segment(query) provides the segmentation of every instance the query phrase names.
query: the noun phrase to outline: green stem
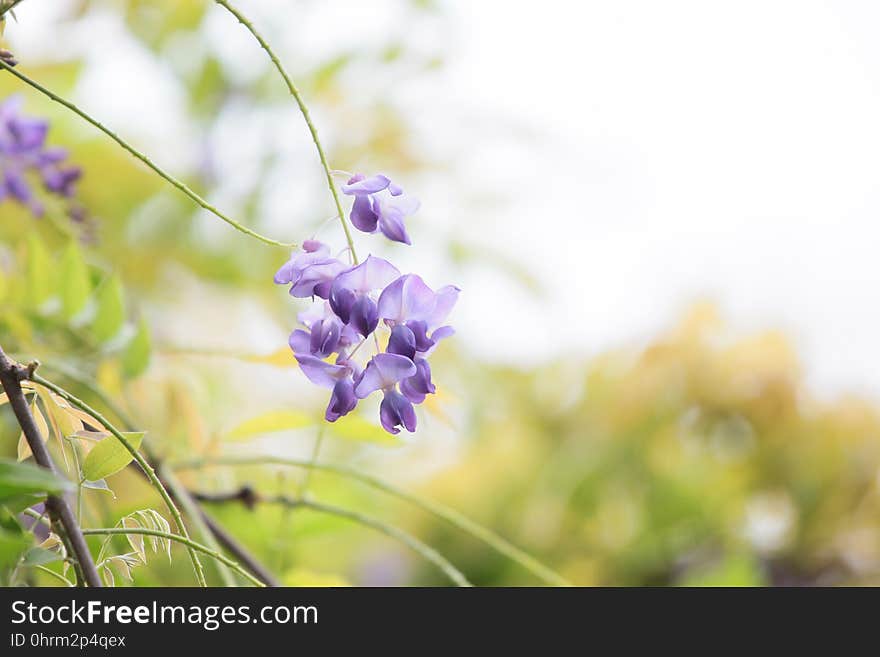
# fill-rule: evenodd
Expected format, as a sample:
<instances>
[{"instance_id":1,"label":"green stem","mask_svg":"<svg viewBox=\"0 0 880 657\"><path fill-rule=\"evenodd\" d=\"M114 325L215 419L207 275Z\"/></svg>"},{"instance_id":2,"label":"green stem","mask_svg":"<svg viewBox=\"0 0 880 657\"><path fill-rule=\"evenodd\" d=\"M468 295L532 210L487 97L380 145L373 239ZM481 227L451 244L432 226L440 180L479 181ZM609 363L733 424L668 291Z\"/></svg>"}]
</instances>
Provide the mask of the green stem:
<instances>
[{"instance_id":1,"label":"green stem","mask_svg":"<svg viewBox=\"0 0 880 657\"><path fill-rule=\"evenodd\" d=\"M53 571L52 570L41 565L35 565L34 568L51 576L64 583L65 586L69 587L73 587L75 586L72 582L62 575Z\"/></svg>"},{"instance_id":2,"label":"green stem","mask_svg":"<svg viewBox=\"0 0 880 657\"><path fill-rule=\"evenodd\" d=\"M56 362L41 362L40 367L55 372L68 379L72 382L80 385L98 398L117 419L130 430L134 430L137 425L133 420L116 401L86 375L74 369Z\"/></svg>"},{"instance_id":3,"label":"green stem","mask_svg":"<svg viewBox=\"0 0 880 657\"><path fill-rule=\"evenodd\" d=\"M133 446L104 416L84 402L58 386L35 373L31 378L31 380L51 390L71 404L90 415L103 425L126 449L141 468L152 485L162 498L173 518L178 530L182 536L188 539L188 533L180 513L170 495L157 476L154 470L142 455ZM200 586L207 586L202 565L195 551L190 549L189 554Z\"/></svg>"},{"instance_id":4,"label":"green stem","mask_svg":"<svg viewBox=\"0 0 880 657\"><path fill-rule=\"evenodd\" d=\"M264 236L247 227L228 216L207 201L181 181L165 171L144 154L132 146L107 127L71 102L61 97L0 59L0 66L15 77L76 114L109 137L125 150L146 165L162 178L179 190L202 208L210 212L237 230L266 244L288 248L294 248L297 244L281 242Z\"/></svg>"},{"instance_id":5,"label":"green stem","mask_svg":"<svg viewBox=\"0 0 880 657\"><path fill-rule=\"evenodd\" d=\"M220 544L224 545L228 551L262 579L266 585L278 586L272 575L226 532L210 518L202 515L202 511L185 488L177 483L176 479L172 479L173 474L168 468L160 468L158 475L161 481L165 481L172 494L177 497L186 512L192 519L200 533L207 529L208 533L203 539L210 547L218 549ZM104 404L107 409L129 430L134 430L138 423L108 394L87 376L75 369L54 362L42 364L41 367L53 370L85 388ZM158 463L156 455L152 454L149 445L143 443L142 447L149 462ZM226 578L221 569L221 575L226 582Z\"/></svg>"},{"instance_id":6,"label":"green stem","mask_svg":"<svg viewBox=\"0 0 880 657\"><path fill-rule=\"evenodd\" d=\"M468 587L472 586L463 574L444 557L435 550L401 529L360 513L346 509L308 500L296 500L296 504L315 511L344 518L371 528L399 541L439 568L454 583L460 587Z\"/></svg>"},{"instance_id":7,"label":"green stem","mask_svg":"<svg viewBox=\"0 0 880 657\"><path fill-rule=\"evenodd\" d=\"M177 479L175 474L159 463L157 467L158 472L157 476L169 489L190 519L199 538L210 548L216 552L220 552L220 547L203 520L202 514L191 497L183 486ZM227 588L236 586L235 580L227 567L221 563L216 567L224 584Z\"/></svg>"},{"instance_id":8,"label":"green stem","mask_svg":"<svg viewBox=\"0 0 880 657\"><path fill-rule=\"evenodd\" d=\"M236 562L217 551L194 541L186 536L145 528L92 528L83 530L83 535L137 535L154 536L177 542L186 546L190 552L196 551L208 555L232 569L252 583L260 587L264 586L262 582L250 574Z\"/></svg>"},{"instance_id":9,"label":"green stem","mask_svg":"<svg viewBox=\"0 0 880 657\"><path fill-rule=\"evenodd\" d=\"M370 516L352 510L302 498L291 498L281 495L271 497L256 496L255 502L281 505L289 509L306 508L317 512L344 518L380 532L402 543L436 566L458 586L469 587L470 583L460 571L438 552L403 530ZM229 494L215 494L195 493L196 497L205 503L222 503L242 500L245 489ZM253 491L248 489L248 495L253 495Z\"/></svg>"},{"instance_id":10,"label":"green stem","mask_svg":"<svg viewBox=\"0 0 880 657\"><path fill-rule=\"evenodd\" d=\"M199 468L205 465L278 465L314 469L328 472L354 480L410 503L476 538L521 566L546 583L557 586L571 586L570 582L540 562L493 531L477 523L450 507L428 499L420 497L375 477L346 466L324 463L314 463L304 460L275 457L211 457L194 459L172 465L176 469L188 469Z\"/></svg>"},{"instance_id":11,"label":"green stem","mask_svg":"<svg viewBox=\"0 0 880 657\"><path fill-rule=\"evenodd\" d=\"M272 63L284 81L291 95L296 102L309 129L325 174L326 180L342 226L354 264L358 264L353 238L344 213L339 196L325 152L318 135L317 130L311 118L308 108L295 84L268 43L246 17L226 0L215 0L215 2L227 10L250 32L270 58Z\"/></svg>"},{"instance_id":12,"label":"green stem","mask_svg":"<svg viewBox=\"0 0 880 657\"><path fill-rule=\"evenodd\" d=\"M70 443L74 461L74 465L77 475L76 506L75 511L77 522L82 525L82 509L83 505L82 492L84 481L78 450L78 445L73 441Z\"/></svg>"},{"instance_id":13,"label":"green stem","mask_svg":"<svg viewBox=\"0 0 880 657\"><path fill-rule=\"evenodd\" d=\"M0 11L0 20L5 19L5 15L10 12L19 4L24 0L13 0L9 5Z\"/></svg>"},{"instance_id":14,"label":"green stem","mask_svg":"<svg viewBox=\"0 0 880 657\"><path fill-rule=\"evenodd\" d=\"M300 497L305 498L307 495L308 489L311 482L311 477L314 470L314 466L318 459L325 432L325 424L321 421L318 426L318 431L311 455L310 460L310 467L306 468L306 473L299 492Z\"/></svg>"}]
</instances>

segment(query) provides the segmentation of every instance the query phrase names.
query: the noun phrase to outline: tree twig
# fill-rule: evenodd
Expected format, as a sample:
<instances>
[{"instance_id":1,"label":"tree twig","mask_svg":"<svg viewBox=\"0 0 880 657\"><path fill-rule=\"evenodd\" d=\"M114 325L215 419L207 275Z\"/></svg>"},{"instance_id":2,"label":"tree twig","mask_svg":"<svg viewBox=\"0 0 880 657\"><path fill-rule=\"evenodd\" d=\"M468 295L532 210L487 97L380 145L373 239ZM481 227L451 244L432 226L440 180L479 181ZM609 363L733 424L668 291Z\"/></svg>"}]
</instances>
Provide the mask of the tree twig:
<instances>
[{"instance_id":1,"label":"tree twig","mask_svg":"<svg viewBox=\"0 0 880 657\"><path fill-rule=\"evenodd\" d=\"M238 560L243 566L269 587L281 587L281 582L243 546L203 509L199 506L203 521L209 530L214 536L219 544Z\"/></svg>"},{"instance_id":2,"label":"tree twig","mask_svg":"<svg viewBox=\"0 0 880 657\"><path fill-rule=\"evenodd\" d=\"M354 264L359 264L351 231L346 220L345 216L328 161L326 154L318 135L316 126L312 120L307 106L301 94L293 81L268 43L254 26L252 22L226 0L214 0L217 4L221 6L231 14L249 31L266 53L287 87L290 94L295 100L306 123L317 151L333 202L343 229Z\"/></svg>"},{"instance_id":3,"label":"tree twig","mask_svg":"<svg viewBox=\"0 0 880 657\"><path fill-rule=\"evenodd\" d=\"M191 500L200 514L205 525L220 545L240 563L268 586L273 587L281 586L279 580L244 547L201 507L196 500ZM103 406L118 419L126 431L136 431L139 424L108 394L86 375L74 369L55 363L46 363L43 367L54 371L86 389L98 399ZM187 501L179 498L184 495L190 496L185 487L169 485L167 468L162 468L157 456L146 443L141 446L147 461L155 470L158 477L173 498L186 510L188 506ZM148 479L146 472L134 460L129 466L142 477Z\"/></svg>"},{"instance_id":4,"label":"tree twig","mask_svg":"<svg viewBox=\"0 0 880 657\"><path fill-rule=\"evenodd\" d=\"M31 412L21 387L21 381L33 378L36 363L25 367L9 359L0 346L0 382L6 393L14 413L37 464L53 473L57 473L47 447ZM62 495L48 495L46 502L46 507L50 517L59 534L65 537L72 553L78 563L84 582L91 587L101 587L102 583L86 541L67 499Z\"/></svg>"},{"instance_id":5,"label":"tree twig","mask_svg":"<svg viewBox=\"0 0 880 657\"><path fill-rule=\"evenodd\" d=\"M235 220L208 202L184 183L161 168L146 155L132 146L112 130L70 101L58 95L23 73L13 68L5 60L0 59L0 67L52 100L62 105L76 114L109 137L125 150L170 184L176 188L198 205L240 232L271 246L294 248L296 244L283 242L266 237Z\"/></svg>"},{"instance_id":6,"label":"tree twig","mask_svg":"<svg viewBox=\"0 0 880 657\"><path fill-rule=\"evenodd\" d=\"M307 468L330 473L353 480L412 504L474 537L515 562L548 584L556 586L573 586L570 582L548 567L492 530L472 520L453 508L435 501L412 493L374 476L348 466L321 462L313 462L301 459L266 456L218 456L216 457L201 457L172 464L174 468L179 470L201 468L207 465L230 466L254 466L277 465L301 468Z\"/></svg>"},{"instance_id":7,"label":"tree twig","mask_svg":"<svg viewBox=\"0 0 880 657\"><path fill-rule=\"evenodd\" d=\"M344 518L380 532L402 543L439 568L452 582L461 587L472 586L465 576L450 562L433 548L401 529L372 517L352 510L323 503L308 499L292 498L282 495L267 497L262 496L249 486L243 486L237 490L226 493L191 492L194 498L203 502L214 503L239 502L252 509L257 503L275 504L293 508L306 508L317 512Z\"/></svg>"},{"instance_id":8,"label":"tree twig","mask_svg":"<svg viewBox=\"0 0 880 657\"><path fill-rule=\"evenodd\" d=\"M81 531L86 535L133 535L154 536L183 544L189 549L205 554L223 563L237 572L258 587L262 587L263 583L242 568L239 564L220 553L185 536L148 528L114 527L116 528L88 528Z\"/></svg>"},{"instance_id":9,"label":"tree twig","mask_svg":"<svg viewBox=\"0 0 880 657\"><path fill-rule=\"evenodd\" d=\"M164 485L157 476L154 469L123 434L99 412L67 391L37 374L31 373L31 380L53 392L75 407L85 412L97 421L116 438L119 443L126 449L144 472L152 485L162 499L173 518L179 533L185 538L189 538L188 532L179 510ZM207 586L203 568L195 549L190 547L188 551L199 585L203 587Z\"/></svg>"}]
</instances>

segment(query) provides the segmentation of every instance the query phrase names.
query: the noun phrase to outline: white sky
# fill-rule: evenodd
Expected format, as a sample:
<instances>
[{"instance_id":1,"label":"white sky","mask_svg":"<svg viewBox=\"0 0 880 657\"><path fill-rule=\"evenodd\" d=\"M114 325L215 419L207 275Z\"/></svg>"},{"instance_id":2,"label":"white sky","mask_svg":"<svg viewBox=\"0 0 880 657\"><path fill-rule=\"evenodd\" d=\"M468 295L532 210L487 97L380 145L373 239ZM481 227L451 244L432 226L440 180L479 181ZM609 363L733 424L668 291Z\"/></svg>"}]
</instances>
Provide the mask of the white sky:
<instances>
[{"instance_id":1,"label":"white sky","mask_svg":"<svg viewBox=\"0 0 880 657\"><path fill-rule=\"evenodd\" d=\"M439 76L408 77L388 90L418 126L416 137L432 155L458 163L406 184L424 201L419 220L410 227L417 247L394 255L426 272L430 284L446 284L443 266L426 258L425 229L460 232L526 264L547 284L552 299L537 299L492 273L476 270L459 281L465 291L455 317L460 339L490 358L534 361L571 351L594 352L631 340L647 338L669 324L692 299L714 298L737 327L783 327L794 337L814 386L823 391L861 390L880 394L880 311L876 302L880 205L880 2L771 0L732 3L673 0L564 1L447 0L452 19L443 31L407 33L407 24L391 18L392 1L329 0L309 4L308 22L292 20L299 3L286 0L241 0L273 40L287 39L288 52L332 52L343 41L381 43L391 31L429 52L434 46L451 58L451 66ZM182 95L144 54L119 42L120 32L103 22L77 37L92 55L93 67L77 93L95 113L147 143L160 162L189 157L185 136L170 130ZM25 51L59 43L51 18L26 2L14 37ZM232 20L212 15L210 32L246 65L263 57ZM353 85L387 84L388 73L376 70L374 78L352 80ZM314 178L296 179L298 194L321 181L316 170ZM319 114L315 117L325 135L338 128ZM289 129L308 149L307 134L292 122ZM290 25L279 29L278 16L291 16ZM73 36L63 47L77 49Z\"/></svg>"},{"instance_id":2,"label":"white sky","mask_svg":"<svg viewBox=\"0 0 880 657\"><path fill-rule=\"evenodd\" d=\"M543 338L507 336L502 352L539 345L556 352L569 342L594 351L634 336L647 336L669 323L689 300L707 296L716 299L732 321L743 328L779 326L793 334L812 382L822 391L859 390L880 393L880 310L877 303L880 191L880 2L767 1L738 3L631 0L608 2L545 0L539 3L459 0L454 7L464 30L453 75L454 95L489 115L511 116L549 135L548 143L514 156L503 142L494 156L475 149L494 171L487 176L517 201L494 218L495 236L540 269L559 294L550 312L527 324ZM512 298L481 294L468 310L475 314L510 303Z\"/></svg>"}]
</instances>

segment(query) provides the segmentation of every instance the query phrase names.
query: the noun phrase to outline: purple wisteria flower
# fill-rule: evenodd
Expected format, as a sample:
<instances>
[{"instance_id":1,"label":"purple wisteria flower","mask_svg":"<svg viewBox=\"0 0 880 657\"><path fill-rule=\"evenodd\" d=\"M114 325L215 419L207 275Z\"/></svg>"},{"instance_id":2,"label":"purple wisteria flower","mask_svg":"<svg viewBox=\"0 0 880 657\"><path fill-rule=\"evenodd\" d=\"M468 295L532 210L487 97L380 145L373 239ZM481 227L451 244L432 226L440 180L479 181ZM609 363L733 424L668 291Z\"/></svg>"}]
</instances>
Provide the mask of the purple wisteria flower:
<instances>
[{"instance_id":1,"label":"purple wisteria flower","mask_svg":"<svg viewBox=\"0 0 880 657\"><path fill-rule=\"evenodd\" d=\"M290 334L289 345L304 375L313 383L331 391L325 414L326 421L333 422L353 411L361 400L381 392L379 418L384 430L397 435L402 427L412 433L418 424L415 407L436 391L428 358L440 340L453 334L453 329L444 322L458 299L459 288L449 285L433 291L417 274L404 274L388 261L371 255L359 264L347 265L332 255L329 245L308 239L275 274L274 283L289 285L291 296L316 300L312 306L297 316L301 326ZM355 227L365 232L381 232L391 240L411 244L403 220L418 209L418 202L405 196L402 189L381 173L370 178L357 173L342 188L344 193L355 197L350 217Z\"/></svg>"},{"instance_id":2,"label":"purple wisteria flower","mask_svg":"<svg viewBox=\"0 0 880 657\"><path fill-rule=\"evenodd\" d=\"M307 240L303 245L303 253L294 252L289 261L282 266L275 274L274 279L275 284L291 284L289 295L300 298L316 296L326 299L329 294L331 284L338 274L347 268L345 264L336 258L330 255L330 247L320 242L313 240Z\"/></svg>"},{"instance_id":3,"label":"purple wisteria flower","mask_svg":"<svg viewBox=\"0 0 880 657\"><path fill-rule=\"evenodd\" d=\"M406 217L415 213L420 205L418 200L405 195L402 188L392 182L387 176L380 174L369 177L355 173L342 188L343 194L355 196L350 215L351 223L361 231L369 233L380 231L390 240L407 244L412 244L404 222Z\"/></svg>"},{"instance_id":4,"label":"purple wisteria flower","mask_svg":"<svg viewBox=\"0 0 880 657\"><path fill-rule=\"evenodd\" d=\"M75 184L83 174L80 168L65 164L67 153L64 149L46 147L45 143L49 128L48 121L26 117L21 114L22 98L14 95L0 104L0 202L11 199L27 207L33 215L39 217L44 214L44 206L35 193L30 179L35 177L41 180L44 188L49 193L67 199L73 197Z\"/></svg>"}]
</instances>

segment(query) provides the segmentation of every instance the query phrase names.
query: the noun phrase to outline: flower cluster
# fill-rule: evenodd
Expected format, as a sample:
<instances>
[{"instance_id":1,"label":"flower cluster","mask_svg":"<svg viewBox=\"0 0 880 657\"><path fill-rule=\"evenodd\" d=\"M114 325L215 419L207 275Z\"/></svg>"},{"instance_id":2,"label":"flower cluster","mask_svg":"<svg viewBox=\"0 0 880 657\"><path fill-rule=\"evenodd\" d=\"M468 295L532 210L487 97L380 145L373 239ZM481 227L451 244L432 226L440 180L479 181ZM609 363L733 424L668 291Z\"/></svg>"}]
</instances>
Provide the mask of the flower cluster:
<instances>
[{"instance_id":1,"label":"flower cluster","mask_svg":"<svg viewBox=\"0 0 880 657\"><path fill-rule=\"evenodd\" d=\"M68 154L64 149L47 147L46 142L49 126L47 121L23 116L20 112L22 101L20 97L14 96L0 104L0 177L0 203L9 198L26 206L34 216L41 217L44 213L44 206L35 194L29 181L30 176L38 177L48 193L67 199L73 196L75 183L82 176L81 168L64 164Z\"/></svg>"},{"instance_id":2,"label":"flower cluster","mask_svg":"<svg viewBox=\"0 0 880 657\"><path fill-rule=\"evenodd\" d=\"M390 262L371 255L358 265L348 265L332 255L329 246L314 240L306 240L302 252L296 252L276 273L274 283L290 285L290 295L300 298L314 298L315 304L297 317L305 329L295 329L288 341L303 372L309 380L332 391L325 417L331 423L352 411L361 399L381 390L380 422L388 432L398 434L401 426L411 432L417 427L414 407L435 391L428 358L440 340L453 334L453 329L444 323L458 297L459 289L453 285L433 290L416 274L403 274ZM352 224L366 232L380 231L391 240L410 244L403 219L417 209L418 202L405 197L401 189L384 176L365 177L355 174L342 189L355 198L351 213Z\"/></svg>"}]
</instances>

